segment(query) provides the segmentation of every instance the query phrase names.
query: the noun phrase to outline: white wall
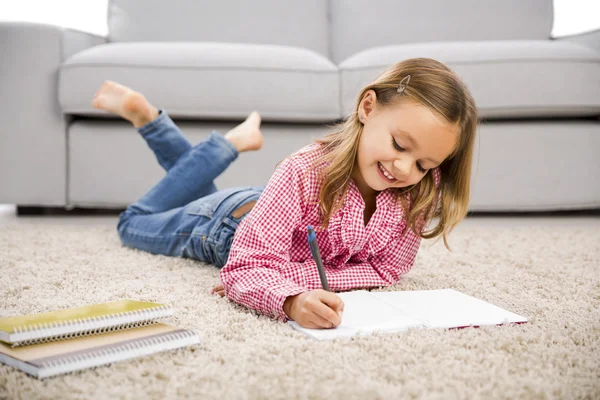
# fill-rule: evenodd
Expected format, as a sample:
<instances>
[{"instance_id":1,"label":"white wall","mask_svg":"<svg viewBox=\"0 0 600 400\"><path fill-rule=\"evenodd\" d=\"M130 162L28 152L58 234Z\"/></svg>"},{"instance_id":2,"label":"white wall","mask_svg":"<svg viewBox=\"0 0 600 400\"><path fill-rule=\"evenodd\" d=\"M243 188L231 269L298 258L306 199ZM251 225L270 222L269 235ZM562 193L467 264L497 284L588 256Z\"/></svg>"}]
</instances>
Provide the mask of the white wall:
<instances>
[{"instance_id":1,"label":"white wall","mask_svg":"<svg viewBox=\"0 0 600 400\"><path fill-rule=\"evenodd\" d=\"M0 0L0 20L41 22L70 28L102 35L107 35L106 17L108 0ZM556 37L585 32L600 28L600 0L554 0L555 16L552 36Z\"/></svg>"},{"instance_id":2,"label":"white wall","mask_svg":"<svg viewBox=\"0 0 600 400\"><path fill-rule=\"evenodd\" d=\"M554 22L552 32L552 37L557 37L585 32L600 28L600 1L596 0L553 0L554 4Z\"/></svg>"},{"instance_id":3,"label":"white wall","mask_svg":"<svg viewBox=\"0 0 600 400\"><path fill-rule=\"evenodd\" d=\"M105 36L108 30L106 22L107 16L107 4L108 0L0 0L0 20L11 21L21 21L45 23L79 30Z\"/></svg>"}]
</instances>

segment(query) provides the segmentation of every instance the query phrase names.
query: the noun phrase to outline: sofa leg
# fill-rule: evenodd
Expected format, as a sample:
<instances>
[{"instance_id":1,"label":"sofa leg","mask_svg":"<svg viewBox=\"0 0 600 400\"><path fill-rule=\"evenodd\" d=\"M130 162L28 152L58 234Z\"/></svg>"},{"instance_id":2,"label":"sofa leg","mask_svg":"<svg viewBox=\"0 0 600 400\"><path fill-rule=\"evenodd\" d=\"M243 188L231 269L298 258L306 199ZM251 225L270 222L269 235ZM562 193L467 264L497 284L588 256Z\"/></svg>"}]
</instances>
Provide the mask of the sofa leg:
<instances>
[{"instance_id":1,"label":"sofa leg","mask_svg":"<svg viewBox=\"0 0 600 400\"><path fill-rule=\"evenodd\" d=\"M39 215L58 216L62 215L66 216L77 215L105 215L109 216L118 215L126 208L109 209L99 208L77 208L68 209L64 207L29 206L16 205L17 216L32 216Z\"/></svg>"}]
</instances>

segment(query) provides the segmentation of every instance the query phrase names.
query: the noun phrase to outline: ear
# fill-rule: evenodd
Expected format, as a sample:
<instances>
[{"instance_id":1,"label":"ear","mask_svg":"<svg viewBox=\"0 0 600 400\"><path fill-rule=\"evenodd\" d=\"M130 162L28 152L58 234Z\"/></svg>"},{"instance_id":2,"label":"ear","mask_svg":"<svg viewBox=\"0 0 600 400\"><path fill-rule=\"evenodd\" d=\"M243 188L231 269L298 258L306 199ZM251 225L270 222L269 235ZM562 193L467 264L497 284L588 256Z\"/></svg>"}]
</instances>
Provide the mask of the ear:
<instances>
[{"instance_id":1,"label":"ear","mask_svg":"<svg viewBox=\"0 0 600 400\"><path fill-rule=\"evenodd\" d=\"M359 120L364 123L369 117L374 110L377 102L376 95L375 91L371 89L366 92L359 104L358 110Z\"/></svg>"}]
</instances>

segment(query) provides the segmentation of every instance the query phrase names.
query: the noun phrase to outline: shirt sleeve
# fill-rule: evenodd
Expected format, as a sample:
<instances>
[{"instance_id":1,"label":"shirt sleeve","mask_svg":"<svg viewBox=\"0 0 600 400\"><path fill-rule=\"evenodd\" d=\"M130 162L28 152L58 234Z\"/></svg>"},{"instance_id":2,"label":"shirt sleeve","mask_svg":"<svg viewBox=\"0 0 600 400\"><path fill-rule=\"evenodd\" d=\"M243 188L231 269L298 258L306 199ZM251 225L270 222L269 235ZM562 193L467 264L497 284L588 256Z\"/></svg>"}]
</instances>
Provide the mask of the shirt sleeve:
<instances>
[{"instance_id":1,"label":"shirt sleeve","mask_svg":"<svg viewBox=\"0 0 600 400\"><path fill-rule=\"evenodd\" d=\"M290 320L283 310L283 304L286 298L307 291L304 287L284 275L284 271L290 272L295 266L290 261L290 252L294 229L301 224L303 213L299 175L291 157L282 162L274 173L251 213L241 221L236 231L229 255L227 263L221 271L220 275L227 297L240 304L266 315L285 321Z\"/></svg>"},{"instance_id":2,"label":"shirt sleeve","mask_svg":"<svg viewBox=\"0 0 600 400\"><path fill-rule=\"evenodd\" d=\"M330 291L344 291L354 289L389 286L398 282L401 275L405 274L411 270L421 241L420 237L415 235L409 227L403 236L396 240L387 247L386 252L372 256L367 263L353 263L349 262L339 267L331 267L325 266L325 271ZM308 290L320 289L322 286L315 263L311 260L311 265L306 265L302 270Z\"/></svg>"}]
</instances>

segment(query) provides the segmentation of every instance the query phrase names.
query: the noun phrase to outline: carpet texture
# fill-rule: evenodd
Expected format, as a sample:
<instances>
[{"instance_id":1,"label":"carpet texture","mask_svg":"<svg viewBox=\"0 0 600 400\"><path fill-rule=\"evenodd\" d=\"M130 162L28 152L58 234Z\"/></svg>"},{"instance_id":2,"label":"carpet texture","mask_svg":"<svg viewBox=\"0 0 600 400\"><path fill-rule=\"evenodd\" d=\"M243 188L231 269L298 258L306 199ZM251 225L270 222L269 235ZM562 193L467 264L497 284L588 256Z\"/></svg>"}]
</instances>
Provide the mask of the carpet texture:
<instances>
[{"instance_id":1,"label":"carpet texture","mask_svg":"<svg viewBox=\"0 0 600 400\"><path fill-rule=\"evenodd\" d=\"M586 227L506 227L458 229L449 236L453 252L448 252L441 242L424 241L412 271L394 286L380 290L411 290L453 288L530 318L529 324L452 330L437 329L323 342L314 341L284 325L209 292L219 281L217 268L190 260L152 255L121 246L115 228L105 226L13 223L0 226L0 317L41 312L127 298L166 303L177 308L172 323L201 332L201 346L160 354L40 381L1 364L0 369L0 398L145 398L156 399L182 397L209 399L288 399L292 398L365 399L419 398L438 399L507 398L545 399L600 399L600 230L597 225Z\"/></svg>"}]
</instances>

